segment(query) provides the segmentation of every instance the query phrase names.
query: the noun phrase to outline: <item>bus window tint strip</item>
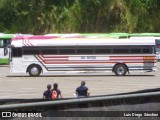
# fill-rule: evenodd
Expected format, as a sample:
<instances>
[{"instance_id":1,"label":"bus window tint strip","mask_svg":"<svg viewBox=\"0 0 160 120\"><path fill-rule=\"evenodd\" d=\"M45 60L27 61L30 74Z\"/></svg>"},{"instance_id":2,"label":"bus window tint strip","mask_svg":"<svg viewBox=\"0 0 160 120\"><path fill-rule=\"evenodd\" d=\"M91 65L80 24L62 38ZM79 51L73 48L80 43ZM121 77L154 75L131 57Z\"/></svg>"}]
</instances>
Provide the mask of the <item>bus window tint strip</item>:
<instances>
[{"instance_id":1,"label":"bus window tint strip","mask_svg":"<svg viewBox=\"0 0 160 120\"><path fill-rule=\"evenodd\" d=\"M44 54L48 55L63 54L61 55L66 54L142 54L151 53L152 51L152 46L149 47L151 48L146 48L149 46L135 46L137 47L131 46L111 46L113 47L109 46L80 46L76 47L75 45L75 47L71 46L73 47L67 46L68 47L64 46L58 46L53 48L49 47L47 49L46 45L45 47L41 46L37 47L23 47L23 54L26 55Z\"/></svg>"}]
</instances>

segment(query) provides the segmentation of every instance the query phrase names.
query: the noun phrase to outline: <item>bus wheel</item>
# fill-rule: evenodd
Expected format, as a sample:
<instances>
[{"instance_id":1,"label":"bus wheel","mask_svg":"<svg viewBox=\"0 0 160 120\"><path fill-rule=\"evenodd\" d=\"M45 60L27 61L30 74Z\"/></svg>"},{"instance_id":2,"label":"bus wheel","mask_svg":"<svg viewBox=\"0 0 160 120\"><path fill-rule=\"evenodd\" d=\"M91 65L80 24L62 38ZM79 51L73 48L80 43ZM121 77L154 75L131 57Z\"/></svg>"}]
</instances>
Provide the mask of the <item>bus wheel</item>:
<instances>
[{"instance_id":1,"label":"bus wheel","mask_svg":"<svg viewBox=\"0 0 160 120\"><path fill-rule=\"evenodd\" d=\"M122 64L119 64L115 66L114 73L118 76L124 76L126 74L127 70L126 66Z\"/></svg>"},{"instance_id":2,"label":"bus wheel","mask_svg":"<svg viewBox=\"0 0 160 120\"><path fill-rule=\"evenodd\" d=\"M29 67L28 71L30 76L34 77L39 76L41 72L41 68L37 65L33 65Z\"/></svg>"}]
</instances>

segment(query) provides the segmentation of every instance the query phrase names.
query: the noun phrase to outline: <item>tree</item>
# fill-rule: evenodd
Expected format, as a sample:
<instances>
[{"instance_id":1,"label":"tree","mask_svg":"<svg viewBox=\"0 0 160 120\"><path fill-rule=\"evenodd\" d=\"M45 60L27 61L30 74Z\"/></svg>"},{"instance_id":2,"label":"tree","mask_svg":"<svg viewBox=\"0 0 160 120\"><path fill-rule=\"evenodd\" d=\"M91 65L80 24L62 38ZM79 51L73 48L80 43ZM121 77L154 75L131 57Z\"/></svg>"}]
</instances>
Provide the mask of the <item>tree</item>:
<instances>
[{"instance_id":1,"label":"tree","mask_svg":"<svg viewBox=\"0 0 160 120\"><path fill-rule=\"evenodd\" d=\"M160 16L158 15L160 11L160 0L84 0L86 1L80 0L0 0L0 10L1 14L0 19L0 27L2 32L9 33L25 33L36 34L59 33L68 33L79 32L83 33L96 32L104 32L102 33L111 32L127 32L131 33L136 32L159 32L160 24Z\"/></svg>"}]
</instances>

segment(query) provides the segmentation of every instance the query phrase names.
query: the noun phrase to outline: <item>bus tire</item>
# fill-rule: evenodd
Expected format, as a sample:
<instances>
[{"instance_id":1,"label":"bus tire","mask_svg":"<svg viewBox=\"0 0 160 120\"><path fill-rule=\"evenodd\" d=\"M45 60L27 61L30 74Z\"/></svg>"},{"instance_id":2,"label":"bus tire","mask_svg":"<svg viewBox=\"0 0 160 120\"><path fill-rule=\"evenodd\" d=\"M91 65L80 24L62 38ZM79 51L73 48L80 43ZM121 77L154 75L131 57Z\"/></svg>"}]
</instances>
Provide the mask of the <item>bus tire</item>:
<instances>
[{"instance_id":1,"label":"bus tire","mask_svg":"<svg viewBox=\"0 0 160 120\"><path fill-rule=\"evenodd\" d=\"M126 74L127 70L126 66L122 64L117 64L119 65L116 65L114 69L114 73L118 76L124 76Z\"/></svg>"},{"instance_id":2,"label":"bus tire","mask_svg":"<svg viewBox=\"0 0 160 120\"><path fill-rule=\"evenodd\" d=\"M35 64L36 65L31 65L28 69L29 74L32 78L33 77L39 76L42 70L40 66Z\"/></svg>"}]
</instances>

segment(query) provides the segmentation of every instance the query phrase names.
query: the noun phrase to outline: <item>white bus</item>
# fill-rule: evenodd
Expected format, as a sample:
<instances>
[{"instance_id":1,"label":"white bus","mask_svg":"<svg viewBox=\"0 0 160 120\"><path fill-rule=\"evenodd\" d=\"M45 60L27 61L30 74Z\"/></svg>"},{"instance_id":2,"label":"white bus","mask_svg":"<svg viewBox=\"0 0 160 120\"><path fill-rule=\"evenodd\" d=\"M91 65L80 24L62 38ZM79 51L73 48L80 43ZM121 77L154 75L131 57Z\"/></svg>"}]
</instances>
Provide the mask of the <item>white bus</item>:
<instances>
[{"instance_id":1,"label":"white bus","mask_svg":"<svg viewBox=\"0 0 160 120\"><path fill-rule=\"evenodd\" d=\"M155 41L147 40L143 41L138 39L137 40L125 39L117 39L95 38L61 38L54 36L33 36L29 37L16 37L12 39L11 46L12 44L11 50L10 69L10 73L29 73L30 76L39 76L40 74L44 74L49 73L53 75L60 72L65 74L69 73L80 72L85 73L96 72L102 72L107 71L114 72L118 76L124 76L127 72L138 71L144 71L151 72L156 70L156 57L154 45L155 45Z\"/></svg>"}]
</instances>

